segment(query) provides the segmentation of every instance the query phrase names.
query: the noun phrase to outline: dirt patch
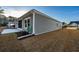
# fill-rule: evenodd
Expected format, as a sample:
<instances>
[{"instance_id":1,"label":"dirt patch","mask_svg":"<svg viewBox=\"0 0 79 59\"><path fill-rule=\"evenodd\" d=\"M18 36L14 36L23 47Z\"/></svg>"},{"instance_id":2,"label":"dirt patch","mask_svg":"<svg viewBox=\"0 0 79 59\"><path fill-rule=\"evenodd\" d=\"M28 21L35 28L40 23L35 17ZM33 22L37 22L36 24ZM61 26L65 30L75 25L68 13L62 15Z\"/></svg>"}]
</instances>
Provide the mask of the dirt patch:
<instances>
[{"instance_id":1,"label":"dirt patch","mask_svg":"<svg viewBox=\"0 0 79 59\"><path fill-rule=\"evenodd\" d=\"M79 51L79 30L64 29L56 31L55 31L43 34L39 35L26 38L25 38L21 40L13 40L7 41L4 43L0 43L0 49L1 47L0 51L23 51L21 52L25 51L32 52L30 51L35 52L41 52L39 51L43 52L41 51L46 52L69 52L67 51L72 52ZM10 38L6 38L7 40ZM0 40L2 40L1 37Z\"/></svg>"},{"instance_id":2,"label":"dirt patch","mask_svg":"<svg viewBox=\"0 0 79 59\"><path fill-rule=\"evenodd\" d=\"M0 35L0 42L6 42L14 40L17 40L17 35L14 33L9 33L11 34L6 34Z\"/></svg>"}]
</instances>

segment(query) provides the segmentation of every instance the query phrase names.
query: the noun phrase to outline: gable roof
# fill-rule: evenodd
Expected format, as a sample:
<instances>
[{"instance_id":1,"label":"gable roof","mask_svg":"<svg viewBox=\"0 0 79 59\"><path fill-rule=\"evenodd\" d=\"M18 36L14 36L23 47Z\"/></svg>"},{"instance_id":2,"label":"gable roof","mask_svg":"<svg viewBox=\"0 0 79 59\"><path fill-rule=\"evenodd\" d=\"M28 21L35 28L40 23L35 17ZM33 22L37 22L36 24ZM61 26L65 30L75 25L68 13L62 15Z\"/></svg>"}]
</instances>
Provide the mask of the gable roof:
<instances>
[{"instance_id":1,"label":"gable roof","mask_svg":"<svg viewBox=\"0 0 79 59\"><path fill-rule=\"evenodd\" d=\"M44 16L53 20L57 22L61 22L57 20L41 12L34 9L33 9L29 11L17 19L20 19L25 17L29 14L34 13Z\"/></svg>"}]
</instances>

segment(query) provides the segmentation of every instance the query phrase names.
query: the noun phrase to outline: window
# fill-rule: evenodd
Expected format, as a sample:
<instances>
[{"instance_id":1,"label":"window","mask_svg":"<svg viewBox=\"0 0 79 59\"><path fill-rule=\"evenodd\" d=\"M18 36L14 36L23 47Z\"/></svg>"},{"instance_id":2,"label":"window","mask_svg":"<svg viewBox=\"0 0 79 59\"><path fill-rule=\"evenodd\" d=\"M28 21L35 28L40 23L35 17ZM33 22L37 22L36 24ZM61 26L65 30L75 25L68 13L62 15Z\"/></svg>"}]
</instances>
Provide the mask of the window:
<instances>
[{"instance_id":1,"label":"window","mask_svg":"<svg viewBox=\"0 0 79 59\"><path fill-rule=\"evenodd\" d=\"M28 26L30 26L30 19L28 19Z\"/></svg>"},{"instance_id":2,"label":"window","mask_svg":"<svg viewBox=\"0 0 79 59\"><path fill-rule=\"evenodd\" d=\"M25 27L27 27L27 20L25 20Z\"/></svg>"},{"instance_id":3,"label":"window","mask_svg":"<svg viewBox=\"0 0 79 59\"><path fill-rule=\"evenodd\" d=\"M18 23L18 27L21 28L22 28L22 21L21 19Z\"/></svg>"},{"instance_id":4,"label":"window","mask_svg":"<svg viewBox=\"0 0 79 59\"><path fill-rule=\"evenodd\" d=\"M30 26L30 19L26 19L28 20L25 20L25 27Z\"/></svg>"}]
</instances>

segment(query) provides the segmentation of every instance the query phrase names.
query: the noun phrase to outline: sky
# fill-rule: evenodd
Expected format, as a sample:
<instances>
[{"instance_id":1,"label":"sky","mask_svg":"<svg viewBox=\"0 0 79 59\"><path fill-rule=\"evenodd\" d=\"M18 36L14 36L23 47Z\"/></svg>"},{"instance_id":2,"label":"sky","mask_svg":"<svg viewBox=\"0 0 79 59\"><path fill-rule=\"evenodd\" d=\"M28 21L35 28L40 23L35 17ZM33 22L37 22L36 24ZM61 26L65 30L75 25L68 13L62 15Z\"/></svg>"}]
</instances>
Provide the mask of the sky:
<instances>
[{"instance_id":1,"label":"sky","mask_svg":"<svg viewBox=\"0 0 79 59\"><path fill-rule=\"evenodd\" d=\"M28 12L29 10L34 9L35 9L41 12L46 14L51 17L59 21L69 23L71 21L79 21L79 6L1 6L2 9L4 9L4 15L6 16L10 16L19 17Z\"/></svg>"}]
</instances>

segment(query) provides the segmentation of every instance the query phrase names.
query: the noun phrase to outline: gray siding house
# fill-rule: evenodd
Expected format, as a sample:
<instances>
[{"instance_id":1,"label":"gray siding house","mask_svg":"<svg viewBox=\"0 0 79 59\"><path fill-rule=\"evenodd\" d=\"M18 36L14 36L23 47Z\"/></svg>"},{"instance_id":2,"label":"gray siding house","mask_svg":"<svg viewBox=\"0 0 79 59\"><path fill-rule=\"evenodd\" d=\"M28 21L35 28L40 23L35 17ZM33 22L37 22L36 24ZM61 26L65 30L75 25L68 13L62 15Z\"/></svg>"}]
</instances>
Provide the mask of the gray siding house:
<instances>
[{"instance_id":1,"label":"gray siding house","mask_svg":"<svg viewBox=\"0 0 79 59\"><path fill-rule=\"evenodd\" d=\"M25 31L26 31L30 34L38 35L44 33L57 30L62 28L62 22L56 20L43 13L38 11L34 9L30 10L30 11L26 13L22 16L18 18L18 23L16 24L17 28L21 28L22 29Z\"/></svg>"}]
</instances>

